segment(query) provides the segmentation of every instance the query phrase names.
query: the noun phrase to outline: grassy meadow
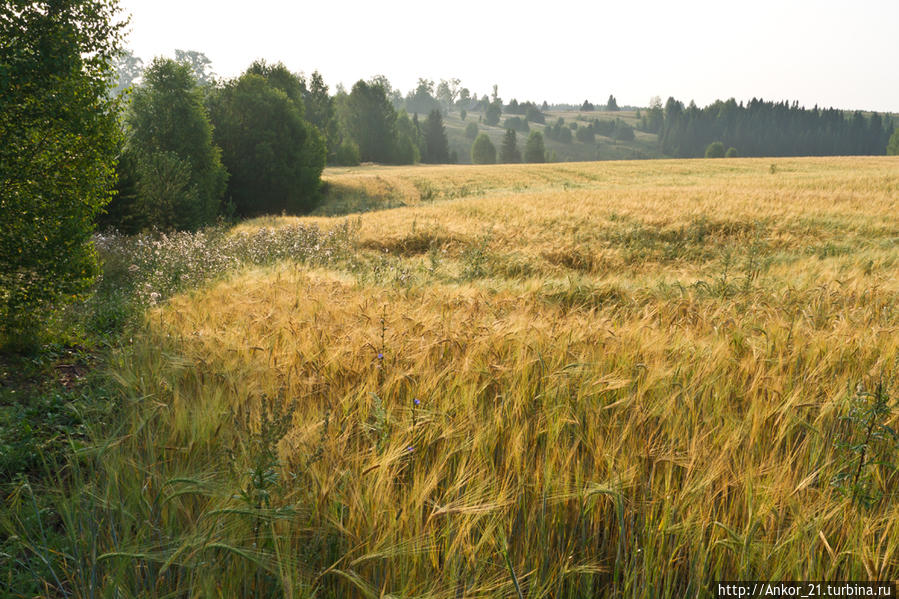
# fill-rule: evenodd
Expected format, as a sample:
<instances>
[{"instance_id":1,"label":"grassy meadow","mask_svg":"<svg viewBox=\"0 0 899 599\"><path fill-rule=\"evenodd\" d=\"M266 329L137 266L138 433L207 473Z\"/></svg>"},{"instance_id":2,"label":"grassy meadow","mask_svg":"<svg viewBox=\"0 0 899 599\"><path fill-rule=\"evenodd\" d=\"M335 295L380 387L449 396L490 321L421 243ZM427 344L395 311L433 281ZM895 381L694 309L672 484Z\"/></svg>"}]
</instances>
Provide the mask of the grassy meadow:
<instances>
[{"instance_id":1,"label":"grassy meadow","mask_svg":"<svg viewBox=\"0 0 899 599\"><path fill-rule=\"evenodd\" d=\"M53 493L53 524L66 550L42 550L41 539L21 536L49 595L80 597L641 597L710 597L712 580L866 580L899 578L899 503L896 442L890 435L899 418L899 161L894 157L643 161L481 166L358 167L325 170L326 200L313 216L255 219L176 250L179 279L207 269L212 275L167 293L143 282L147 313L108 364L122 401L116 426L82 448L57 477L76 493ZM27 513L35 491L23 488L7 500ZM132 259L122 253L117 264L127 273Z\"/></svg>"}]
</instances>

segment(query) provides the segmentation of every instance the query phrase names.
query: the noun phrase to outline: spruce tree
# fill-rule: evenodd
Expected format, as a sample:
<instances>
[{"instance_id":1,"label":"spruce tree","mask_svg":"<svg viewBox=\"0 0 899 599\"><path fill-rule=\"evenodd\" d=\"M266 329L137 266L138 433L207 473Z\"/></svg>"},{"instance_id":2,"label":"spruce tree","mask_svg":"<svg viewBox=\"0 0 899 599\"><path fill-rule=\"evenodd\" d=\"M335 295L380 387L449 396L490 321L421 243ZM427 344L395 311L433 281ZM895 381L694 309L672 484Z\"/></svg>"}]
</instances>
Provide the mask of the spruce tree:
<instances>
[{"instance_id":1,"label":"spruce tree","mask_svg":"<svg viewBox=\"0 0 899 599\"><path fill-rule=\"evenodd\" d=\"M429 114L424 125L424 138L425 146L422 161L428 163L449 163L449 154L448 143L440 109L434 109Z\"/></svg>"},{"instance_id":2,"label":"spruce tree","mask_svg":"<svg viewBox=\"0 0 899 599\"><path fill-rule=\"evenodd\" d=\"M500 162L507 163L514 163L521 162L521 154L517 146L517 133L512 129L507 129L506 133L504 137L500 152Z\"/></svg>"}]
</instances>

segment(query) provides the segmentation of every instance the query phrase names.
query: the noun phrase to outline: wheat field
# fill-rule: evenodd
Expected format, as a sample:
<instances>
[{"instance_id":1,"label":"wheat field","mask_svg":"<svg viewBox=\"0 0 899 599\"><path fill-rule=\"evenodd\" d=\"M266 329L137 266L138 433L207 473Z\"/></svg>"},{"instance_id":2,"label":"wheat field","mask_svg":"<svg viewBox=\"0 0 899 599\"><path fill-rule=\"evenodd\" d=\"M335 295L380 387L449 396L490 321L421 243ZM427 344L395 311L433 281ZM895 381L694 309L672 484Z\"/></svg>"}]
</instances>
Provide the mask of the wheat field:
<instances>
[{"instance_id":1,"label":"wheat field","mask_svg":"<svg viewBox=\"0 0 899 599\"><path fill-rule=\"evenodd\" d=\"M899 578L899 512L894 400L899 394L899 162L894 158L781 158L486 166L372 167L326 170L328 200L317 216L256 219L237 226L230 235L295 226L351 230L328 261L288 260L245 268L156 306L112 367L132 411L125 429L96 455L98 473L87 485L90 513L92 568L68 572L75 588L92 576L125 596L235 597L707 597L714 580L866 580Z\"/></svg>"}]
</instances>

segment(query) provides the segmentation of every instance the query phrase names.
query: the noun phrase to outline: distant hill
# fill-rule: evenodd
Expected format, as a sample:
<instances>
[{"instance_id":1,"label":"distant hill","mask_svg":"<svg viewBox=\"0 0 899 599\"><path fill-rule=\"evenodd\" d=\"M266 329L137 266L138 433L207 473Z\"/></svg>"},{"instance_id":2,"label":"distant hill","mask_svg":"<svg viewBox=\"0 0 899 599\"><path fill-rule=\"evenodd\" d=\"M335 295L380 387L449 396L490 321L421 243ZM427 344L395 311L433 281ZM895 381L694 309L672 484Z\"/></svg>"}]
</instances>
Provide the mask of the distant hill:
<instances>
[{"instance_id":1,"label":"distant hill","mask_svg":"<svg viewBox=\"0 0 899 599\"><path fill-rule=\"evenodd\" d=\"M634 141L618 141L609 136L595 135L595 142L583 142L576 139L573 130L571 142L561 142L544 137L547 152L559 162L657 158L663 157L658 144L658 135L635 131ZM456 152L459 163L471 163L470 152L473 140L465 136L465 128L470 123L476 123L480 132L487 134L498 150L506 131L503 122L512 115L503 114L499 126L488 126L483 123L483 112L468 112L464 121L460 118L460 111L454 108L444 119L450 150ZM635 128L637 124L636 111L607 112L603 111L549 111L544 112L547 124L528 123L530 130L544 132L547 126L553 125L559 118L563 118L566 126L575 123L580 127L589 125L594 119L611 120L620 119ZM523 149L528 133L518 132L518 148Z\"/></svg>"}]
</instances>

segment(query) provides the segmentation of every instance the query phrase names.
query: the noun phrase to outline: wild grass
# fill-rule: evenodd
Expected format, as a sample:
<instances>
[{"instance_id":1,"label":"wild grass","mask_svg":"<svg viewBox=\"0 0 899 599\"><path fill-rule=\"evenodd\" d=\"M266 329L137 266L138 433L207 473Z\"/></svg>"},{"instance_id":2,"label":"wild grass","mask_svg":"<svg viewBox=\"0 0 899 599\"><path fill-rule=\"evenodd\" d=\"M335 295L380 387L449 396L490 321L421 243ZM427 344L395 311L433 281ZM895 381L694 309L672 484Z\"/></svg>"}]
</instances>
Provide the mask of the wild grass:
<instances>
[{"instance_id":1,"label":"wild grass","mask_svg":"<svg viewBox=\"0 0 899 599\"><path fill-rule=\"evenodd\" d=\"M394 177L410 183L425 177L437 191L468 181L476 194L363 214L357 228L342 234L338 259L320 259L327 244L303 244L312 254L273 253L271 259L246 260L229 276L149 307L142 328L110 366L125 402L119 431L77 455L56 492L51 528L66 539L55 553L14 517L4 525L20 537L19 555L41 556L46 594L62 596L483 597L707 597L716 579L820 580L895 579L899 574L899 505L895 430L899 391L897 166L895 158L778 160L773 175L768 160L696 161L530 166L389 169ZM315 217L247 223L222 236L223 242L301 227L325 238L344 221ZM22 486L11 497L21 521L29 516L30 489ZM329 173L351 187L382 169Z\"/></svg>"}]
</instances>

